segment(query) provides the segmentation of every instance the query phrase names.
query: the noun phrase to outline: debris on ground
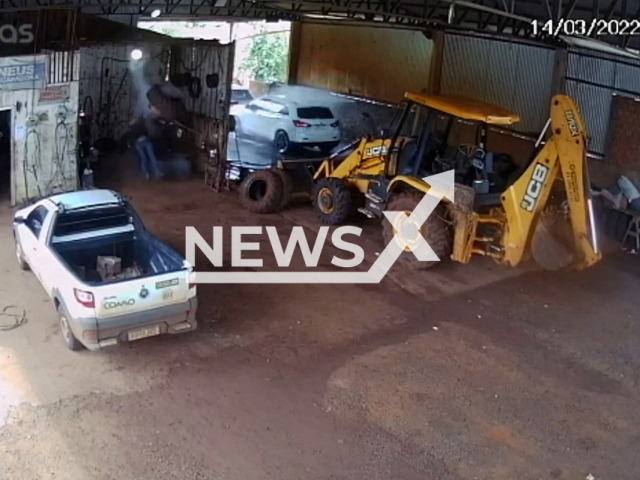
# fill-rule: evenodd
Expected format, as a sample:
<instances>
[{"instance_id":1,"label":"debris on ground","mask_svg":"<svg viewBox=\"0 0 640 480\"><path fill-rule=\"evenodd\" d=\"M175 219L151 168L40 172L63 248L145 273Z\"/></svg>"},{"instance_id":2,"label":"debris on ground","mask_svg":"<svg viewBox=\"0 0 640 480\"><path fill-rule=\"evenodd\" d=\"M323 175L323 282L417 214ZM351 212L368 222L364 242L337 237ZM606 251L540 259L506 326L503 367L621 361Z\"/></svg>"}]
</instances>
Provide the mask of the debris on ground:
<instances>
[{"instance_id":1,"label":"debris on ground","mask_svg":"<svg viewBox=\"0 0 640 480\"><path fill-rule=\"evenodd\" d=\"M26 311L15 306L10 305L3 308L0 312L0 331L8 331L13 330L19 327L27 322ZM4 323L5 319L10 318L9 323Z\"/></svg>"}]
</instances>

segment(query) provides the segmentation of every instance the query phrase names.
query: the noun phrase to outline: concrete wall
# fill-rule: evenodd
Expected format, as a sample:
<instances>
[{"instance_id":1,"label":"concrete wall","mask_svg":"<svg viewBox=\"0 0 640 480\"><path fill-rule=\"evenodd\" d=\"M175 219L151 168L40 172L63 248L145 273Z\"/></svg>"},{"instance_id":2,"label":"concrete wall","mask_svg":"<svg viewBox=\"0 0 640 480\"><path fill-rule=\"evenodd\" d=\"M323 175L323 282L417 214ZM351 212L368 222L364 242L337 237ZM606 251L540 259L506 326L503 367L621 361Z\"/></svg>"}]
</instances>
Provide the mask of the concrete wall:
<instances>
[{"instance_id":1,"label":"concrete wall","mask_svg":"<svg viewBox=\"0 0 640 480\"><path fill-rule=\"evenodd\" d=\"M334 91L392 103L398 103L406 91L418 91L429 89L432 59L434 51L434 42L419 31L306 23L292 23L291 44L290 79L294 83L319 87Z\"/></svg>"},{"instance_id":2,"label":"concrete wall","mask_svg":"<svg viewBox=\"0 0 640 480\"><path fill-rule=\"evenodd\" d=\"M12 204L20 204L28 200L77 188L78 182L76 161L78 82L74 81L59 85L65 94L63 98L52 101L47 100L46 95L42 98L43 89L0 90L0 110L11 110L12 146L11 197ZM0 58L0 67L10 65L15 58L33 63L46 62L48 71L50 64L47 54L39 56ZM66 116L65 120L59 120L56 116L60 108L64 108ZM29 117L37 118L37 123L32 127L27 126ZM54 85L47 85L50 93Z\"/></svg>"}]
</instances>

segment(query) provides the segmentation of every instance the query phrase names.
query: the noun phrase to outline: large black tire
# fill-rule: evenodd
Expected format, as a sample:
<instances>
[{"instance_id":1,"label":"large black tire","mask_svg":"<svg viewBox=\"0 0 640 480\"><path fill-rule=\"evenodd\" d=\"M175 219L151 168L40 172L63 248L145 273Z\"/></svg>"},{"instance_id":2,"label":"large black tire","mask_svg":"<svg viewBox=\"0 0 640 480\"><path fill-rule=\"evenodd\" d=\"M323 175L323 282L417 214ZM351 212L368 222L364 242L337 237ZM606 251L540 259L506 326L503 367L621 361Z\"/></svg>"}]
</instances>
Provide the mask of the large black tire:
<instances>
[{"instance_id":1,"label":"large black tire","mask_svg":"<svg viewBox=\"0 0 640 480\"><path fill-rule=\"evenodd\" d=\"M242 183L240 189L240 200L243 207L248 210L255 213L272 213L277 210L283 191L283 187L279 177L272 170L259 170L249 174Z\"/></svg>"},{"instance_id":2,"label":"large black tire","mask_svg":"<svg viewBox=\"0 0 640 480\"><path fill-rule=\"evenodd\" d=\"M280 211L284 209L288 204L290 200L293 193L293 180L290 174L279 168L275 168L271 171L278 176L281 182L282 188L282 192L280 200L276 208L276 211Z\"/></svg>"},{"instance_id":3,"label":"large black tire","mask_svg":"<svg viewBox=\"0 0 640 480\"><path fill-rule=\"evenodd\" d=\"M430 215L420 229L420 233L431 247L441 261L449 258L452 252L453 244L453 236L449 225L445 220L445 216L446 212L444 206L439 205ZM422 194L415 192L403 192L394 195L388 205L387 210L391 211L412 212L422 198ZM404 251L398 259L404 265L415 270L425 270L431 268L440 262L434 261L419 261L411 251ZM383 221L383 237L385 245L392 241L395 234L394 226L385 218Z\"/></svg>"},{"instance_id":4,"label":"large black tire","mask_svg":"<svg viewBox=\"0 0 640 480\"><path fill-rule=\"evenodd\" d=\"M30 270L30 268L28 264L24 258L24 254L22 250L22 248L18 240L16 238L15 240L15 250L17 259L20 269L26 271Z\"/></svg>"},{"instance_id":5,"label":"large black tire","mask_svg":"<svg viewBox=\"0 0 640 480\"><path fill-rule=\"evenodd\" d=\"M291 151L293 146L291 142L287 133L283 130L279 130L275 133L274 140L274 145L278 153L285 154Z\"/></svg>"},{"instance_id":6,"label":"large black tire","mask_svg":"<svg viewBox=\"0 0 640 480\"><path fill-rule=\"evenodd\" d=\"M65 344L69 350L76 351L81 351L84 347L76 338L71 330L67 316L64 309L61 305L58 305L57 310L60 324L61 334Z\"/></svg>"},{"instance_id":7,"label":"large black tire","mask_svg":"<svg viewBox=\"0 0 640 480\"><path fill-rule=\"evenodd\" d=\"M346 183L342 180L335 178L324 177L315 182L313 190L313 203L316 214L323 224L336 225L343 223L350 216L352 202L351 193Z\"/></svg>"}]
</instances>

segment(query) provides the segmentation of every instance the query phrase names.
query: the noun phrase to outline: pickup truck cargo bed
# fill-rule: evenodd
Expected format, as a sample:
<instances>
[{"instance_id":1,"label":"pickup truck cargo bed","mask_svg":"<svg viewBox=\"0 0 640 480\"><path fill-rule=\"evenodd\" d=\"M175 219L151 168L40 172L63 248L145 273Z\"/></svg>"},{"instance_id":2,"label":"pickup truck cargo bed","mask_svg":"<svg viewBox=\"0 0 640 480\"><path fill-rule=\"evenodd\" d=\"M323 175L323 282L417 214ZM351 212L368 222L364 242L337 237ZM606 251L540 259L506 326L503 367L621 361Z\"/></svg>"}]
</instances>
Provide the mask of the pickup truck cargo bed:
<instances>
[{"instance_id":1,"label":"pickup truck cargo bed","mask_svg":"<svg viewBox=\"0 0 640 480\"><path fill-rule=\"evenodd\" d=\"M162 274L182 270L184 261L172 251L149 235L142 233L127 232L123 233L94 238L81 239L52 244L52 248L80 280L90 285L97 285L125 280L126 278L107 280L103 280L97 269L97 260L99 256L115 256L121 259L123 271L136 266L142 270L142 276Z\"/></svg>"}]
</instances>

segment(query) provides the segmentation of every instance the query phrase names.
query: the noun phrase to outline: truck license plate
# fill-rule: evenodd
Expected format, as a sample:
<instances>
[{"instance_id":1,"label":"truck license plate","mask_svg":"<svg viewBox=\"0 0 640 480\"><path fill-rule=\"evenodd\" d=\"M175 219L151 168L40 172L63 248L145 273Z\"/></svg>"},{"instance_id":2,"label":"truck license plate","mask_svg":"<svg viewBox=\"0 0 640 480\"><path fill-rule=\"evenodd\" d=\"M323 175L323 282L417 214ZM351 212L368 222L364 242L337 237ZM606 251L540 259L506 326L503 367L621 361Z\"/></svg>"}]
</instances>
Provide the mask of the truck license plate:
<instances>
[{"instance_id":1,"label":"truck license plate","mask_svg":"<svg viewBox=\"0 0 640 480\"><path fill-rule=\"evenodd\" d=\"M154 326L148 327L134 331L128 333L128 340L131 341L139 340L140 339L158 335L160 334L160 328L159 324Z\"/></svg>"}]
</instances>

